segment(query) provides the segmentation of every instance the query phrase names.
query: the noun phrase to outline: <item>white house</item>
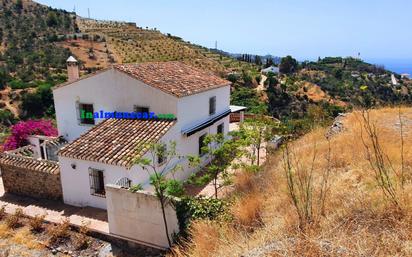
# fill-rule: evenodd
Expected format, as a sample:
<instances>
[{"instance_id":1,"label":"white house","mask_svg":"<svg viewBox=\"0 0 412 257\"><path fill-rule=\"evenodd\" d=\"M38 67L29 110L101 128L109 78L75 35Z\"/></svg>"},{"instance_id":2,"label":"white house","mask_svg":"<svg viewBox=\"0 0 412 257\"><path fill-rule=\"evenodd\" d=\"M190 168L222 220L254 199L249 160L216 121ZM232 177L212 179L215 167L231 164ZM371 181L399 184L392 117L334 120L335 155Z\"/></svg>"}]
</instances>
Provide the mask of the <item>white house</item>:
<instances>
[{"instance_id":1,"label":"white house","mask_svg":"<svg viewBox=\"0 0 412 257\"><path fill-rule=\"evenodd\" d=\"M145 149L140 151L139 146L147 143L175 141L180 155L199 154L205 135L215 133L227 133L229 126L229 114L230 82L209 73L178 62L164 62L115 65L107 69L79 78L77 62L70 58L68 62L68 82L57 86L53 90L58 131L69 143L59 150L58 157L64 202L76 206L89 206L106 209L105 190L104 185L120 183L139 184L150 191L149 174L133 163L133 158L137 156L149 156ZM104 118L106 112L116 114L135 111L162 114L173 114L176 119L162 119ZM175 174L176 178L182 180L187 178L194 170L188 166L186 159L180 159L184 170ZM102 114L98 119L86 115L88 112ZM159 166L164 165L159 159Z\"/></svg>"},{"instance_id":2,"label":"white house","mask_svg":"<svg viewBox=\"0 0 412 257\"><path fill-rule=\"evenodd\" d=\"M279 73L279 67L271 66L269 67L268 67L264 69L263 69L260 71L264 74L272 73L277 74Z\"/></svg>"}]
</instances>

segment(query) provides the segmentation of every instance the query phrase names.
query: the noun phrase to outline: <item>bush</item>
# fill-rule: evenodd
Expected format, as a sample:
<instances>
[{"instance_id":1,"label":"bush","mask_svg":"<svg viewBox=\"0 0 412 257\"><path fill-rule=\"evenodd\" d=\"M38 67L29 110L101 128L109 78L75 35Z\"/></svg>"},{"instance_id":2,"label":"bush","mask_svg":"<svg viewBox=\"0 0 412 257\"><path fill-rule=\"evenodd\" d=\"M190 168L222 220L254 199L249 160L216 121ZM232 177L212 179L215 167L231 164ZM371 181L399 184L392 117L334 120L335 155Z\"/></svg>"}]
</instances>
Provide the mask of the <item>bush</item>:
<instances>
[{"instance_id":1,"label":"bush","mask_svg":"<svg viewBox=\"0 0 412 257\"><path fill-rule=\"evenodd\" d=\"M48 233L50 237L49 239L50 243L55 243L59 240L68 238L70 235L69 236L70 227L70 223L69 219L64 219L61 224L54 225L49 228L47 233Z\"/></svg>"},{"instance_id":2,"label":"bush","mask_svg":"<svg viewBox=\"0 0 412 257\"><path fill-rule=\"evenodd\" d=\"M8 83L8 85L13 89L22 89L30 87L30 85L29 84L24 82L20 80L13 80Z\"/></svg>"},{"instance_id":3,"label":"bush","mask_svg":"<svg viewBox=\"0 0 412 257\"><path fill-rule=\"evenodd\" d=\"M79 233L74 234L73 243L76 250L82 250L87 248L89 244L89 240L87 236L88 232L89 234L89 229L86 224L81 224L83 225L79 227Z\"/></svg>"},{"instance_id":4,"label":"bush","mask_svg":"<svg viewBox=\"0 0 412 257\"><path fill-rule=\"evenodd\" d=\"M31 229L31 231L36 232L41 232L43 229L43 225L45 217L45 215L36 215L35 217L30 219L29 221L29 225Z\"/></svg>"},{"instance_id":5,"label":"bush","mask_svg":"<svg viewBox=\"0 0 412 257\"><path fill-rule=\"evenodd\" d=\"M133 185L129 188L129 192L130 191L134 193L138 191L139 191L143 190L143 186L140 184L135 184L137 185Z\"/></svg>"},{"instance_id":6,"label":"bush","mask_svg":"<svg viewBox=\"0 0 412 257\"><path fill-rule=\"evenodd\" d=\"M222 219L231 219L227 212L229 203L225 201L220 199L199 197L195 198L191 197L185 197L175 203L177 215L179 222L179 226L183 236L185 236L186 231L191 221L201 219L209 220Z\"/></svg>"},{"instance_id":7,"label":"bush","mask_svg":"<svg viewBox=\"0 0 412 257\"><path fill-rule=\"evenodd\" d=\"M21 121L11 127L11 135L7 139L4 145L4 150L12 150L22 146L27 145L27 137L31 135L57 136L57 129L53 126L51 121L45 120L29 120L27 121Z\"/></svg>"},{"instance_id":8,"label":"bush","mask_svg":"<svg viewBox=\"0 0 412 257\"><path fill-rule=\"evenodd\" d=\"M2 205L0 209L0 220L2 220L6 215L6 211L5 207L7 206L3 205Z\"/></svg>"},{"instance_id":9,"label":"bush","mask_svg":"<svg viewBox=\"0 0 412 257\"><path fill-rule=\"evenodd\" d=\"M15 211L15 213L7 217L9 218L6 219L6 223L9 228L16 228L20 226L21 224L21 218L24 216L23 211L21 208L17 208Z\"/></svg>"}]
</instances>

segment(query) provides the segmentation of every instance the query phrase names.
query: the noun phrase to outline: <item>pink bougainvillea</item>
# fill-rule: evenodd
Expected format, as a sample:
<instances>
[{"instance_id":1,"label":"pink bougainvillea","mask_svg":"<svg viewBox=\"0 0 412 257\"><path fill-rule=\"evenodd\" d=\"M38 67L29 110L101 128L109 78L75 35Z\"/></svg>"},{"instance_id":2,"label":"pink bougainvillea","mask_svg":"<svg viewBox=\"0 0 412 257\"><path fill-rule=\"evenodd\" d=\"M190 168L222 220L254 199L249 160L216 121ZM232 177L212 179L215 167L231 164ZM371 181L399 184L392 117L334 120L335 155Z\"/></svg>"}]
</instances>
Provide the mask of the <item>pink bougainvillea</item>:
<instances>
[{"instance_id":1,"label":"pink bougainvillea","mask_svg":"<svg viewBox=\"0 0 412 257\"><path fill-rule=\"evenodd\" d=\"M56 136L58 133L56 128L55 128L50 120L29 120L25 121L21 121L11 127L11 135L7 139L4 145L4 150L12 150L17 148L28 144L27 140L28 136L33 135Z\"/></svg>"}]
</instances>

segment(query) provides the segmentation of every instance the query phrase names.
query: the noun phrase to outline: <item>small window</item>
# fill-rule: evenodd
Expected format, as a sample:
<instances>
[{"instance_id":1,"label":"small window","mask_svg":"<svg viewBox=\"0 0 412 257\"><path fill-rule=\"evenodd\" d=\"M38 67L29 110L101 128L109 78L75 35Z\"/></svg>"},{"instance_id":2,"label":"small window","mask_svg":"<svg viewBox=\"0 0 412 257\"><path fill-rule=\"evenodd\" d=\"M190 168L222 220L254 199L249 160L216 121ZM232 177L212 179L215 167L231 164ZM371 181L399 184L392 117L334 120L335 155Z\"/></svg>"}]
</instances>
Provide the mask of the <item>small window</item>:
<instances>
[{"instance_id":1,"label":"small window","mask_svg":"<svg viewBox=\"0 0 412 257\"><path fill-rule=\"evenodd\" d=\"M199 146L198 153L199 151L199 156L203 156L205 154L205 150L203 149L206 145L205 142L206 134L203 134L203 135L199 137Z\"/></svg>"},{"instance_id":2,"label":"small window","mask_svg":"<svg viewBox=\"0 0 412 257\"><path fill-rule=\"evenodd\" d=\"M104 178L103 170L93 169L95 168L89 168L89 174L90 186L91 194L94 195L98 196L105 197Z\"/></svg>"},{"instance_id":3,"label":"small window","mask_svg":"<svg viewBox=\"0 0 412 257\"><path fill-rule=\"evenodd\" d=\"M166 154L167 148L166 144L162 144L159 148L157 152L157 159L158 165L162 165L166 160Z\"/></svg>"},{"instance_id":4,"label":"small window","mask_svg":"<svg viewBox=\"0 0 412 257\"><path fill-rule=\"evenodd\" d=\"M79 116L80 124L85 124L94 125L95 123L94 117L93 116L94 112L93 108L93 104L87 104L79 103L79 112L80 118Z\"/></svg>"},{"instance_id":5,"label":"small window","mask_svg":"<svg viewBox=\"0 0 412 257\"><path fill-rule=\"evenodd\" d=\"M224 123L222 123L218 125L217 128L217 134L223 134L224 132Z\"/></svg>"},{"instance_id":6,"label":"small window","mask_svg":"<svg viewBox=\"0 0 412 257\"><path fill-rule=\"evenodd\" d=\"M209 100L209 115L211 115L215 114L216 110L216 97L214 96L212 97L210 97Z\"/></svg>"},{"instance_id":7,"label":"small window","mask_svg":"<svg viewBox=\"0 0 412 257\"><path fill-rule=\"evenodd\" d=\"M134 107L134 111L136 112L145 113L143 112L149 113L149 107L144 107L135 105Z\"/></svg>"}]
</instances>

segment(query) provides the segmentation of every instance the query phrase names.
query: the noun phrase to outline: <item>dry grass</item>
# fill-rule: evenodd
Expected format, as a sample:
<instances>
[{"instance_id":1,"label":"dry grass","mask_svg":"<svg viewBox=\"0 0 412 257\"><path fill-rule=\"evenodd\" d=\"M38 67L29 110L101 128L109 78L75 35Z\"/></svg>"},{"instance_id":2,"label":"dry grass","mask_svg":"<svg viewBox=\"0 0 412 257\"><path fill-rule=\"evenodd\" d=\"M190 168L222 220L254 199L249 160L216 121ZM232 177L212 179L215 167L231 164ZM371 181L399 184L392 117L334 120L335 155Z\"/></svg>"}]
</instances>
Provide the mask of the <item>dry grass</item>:
<instances>
[{"instance_id":1,"label":"dry grass","mask_svg":"<svg viewBox=\"0 0 412 257\"><path fill-rule=\"evenodd\" d=\"M65 219L61 223L54 225L50 226L47 232L50 237L49 240L49 242L53 244L54 243L58 242L60 240L66 239L70 237L70 223L69 219Z\"/></svg>"},{"instance_id":2,"label":"dry grass","mask_svg":"<svg viewBox=\"0 0 412 257\"><path fill-rule=\"evenodd\" d=\"M20 226L21 226L21 220L24 215L23 210L21 208L17 208L15 211L15 213L7 217L6 222L6 223L9 228L16 228Z\"/></svg>"},{"instance_id":3,"label":"dry grass","mask_svg":"<svg viewBox=\"0 0 412 257\"><path fill-rule=\"evenodd\" d=\"M29 225L31 229L31 231L36 232L41 232L43 229L43 224L45 219L45 215L37 215L33 218L29 219Z\"/></svg>"},{"instance_id":4,"label":"dry grass","mask_svg":"<svg viewBox=\"0 0 412 257\"><path fill-rule=\"evenodd\" d=\"M299 219L289 196L284 172L282 168L282 159L279 153L271 157L260 175L253 177L243 174L235 182L240 198L232 211L235 215L235 222L225 223L201 222L192 227L192 239L187 248L175 249L175 256L332 256L412 256L412 135L412 108L402 108L404 139L404 166L406 182L403 191L398 184L397 175L401 169L400 130L398 115L398 108L385 108L371 111L372 122L376 124L380 144L394 171L393 180L397 187L401 209L397 208L385 198L375 179L373 170L367 158L366 150L361 138L363 125L360 114L355 112L347 116L344 120L345 131L331 137L330 186L325 203L325 210L323 214L316 210L320 219L303 231L299 227ZM321 174L328 166L328 143L324 136L326 129L318 128L290 145L302 165L311 165L315 141L317 156L314 165L314 194L318 193L320 189ZM253 224L254 219L260 220L260 226L252 231L246 231L237 223Z\"/></svg>"},{"instance_id":5,"label":"dry grass","mask_svg":"<svg viewBox=\"0 0 412 257\"><path fill-rule=\"evenodd\" d=\"M31 232L29 228L25 227L16 232L11 239L11 241L17 244L22 245L23 245L29 249L42 249L45 247L39 243Z\"/></svg>"}]
</instances>

